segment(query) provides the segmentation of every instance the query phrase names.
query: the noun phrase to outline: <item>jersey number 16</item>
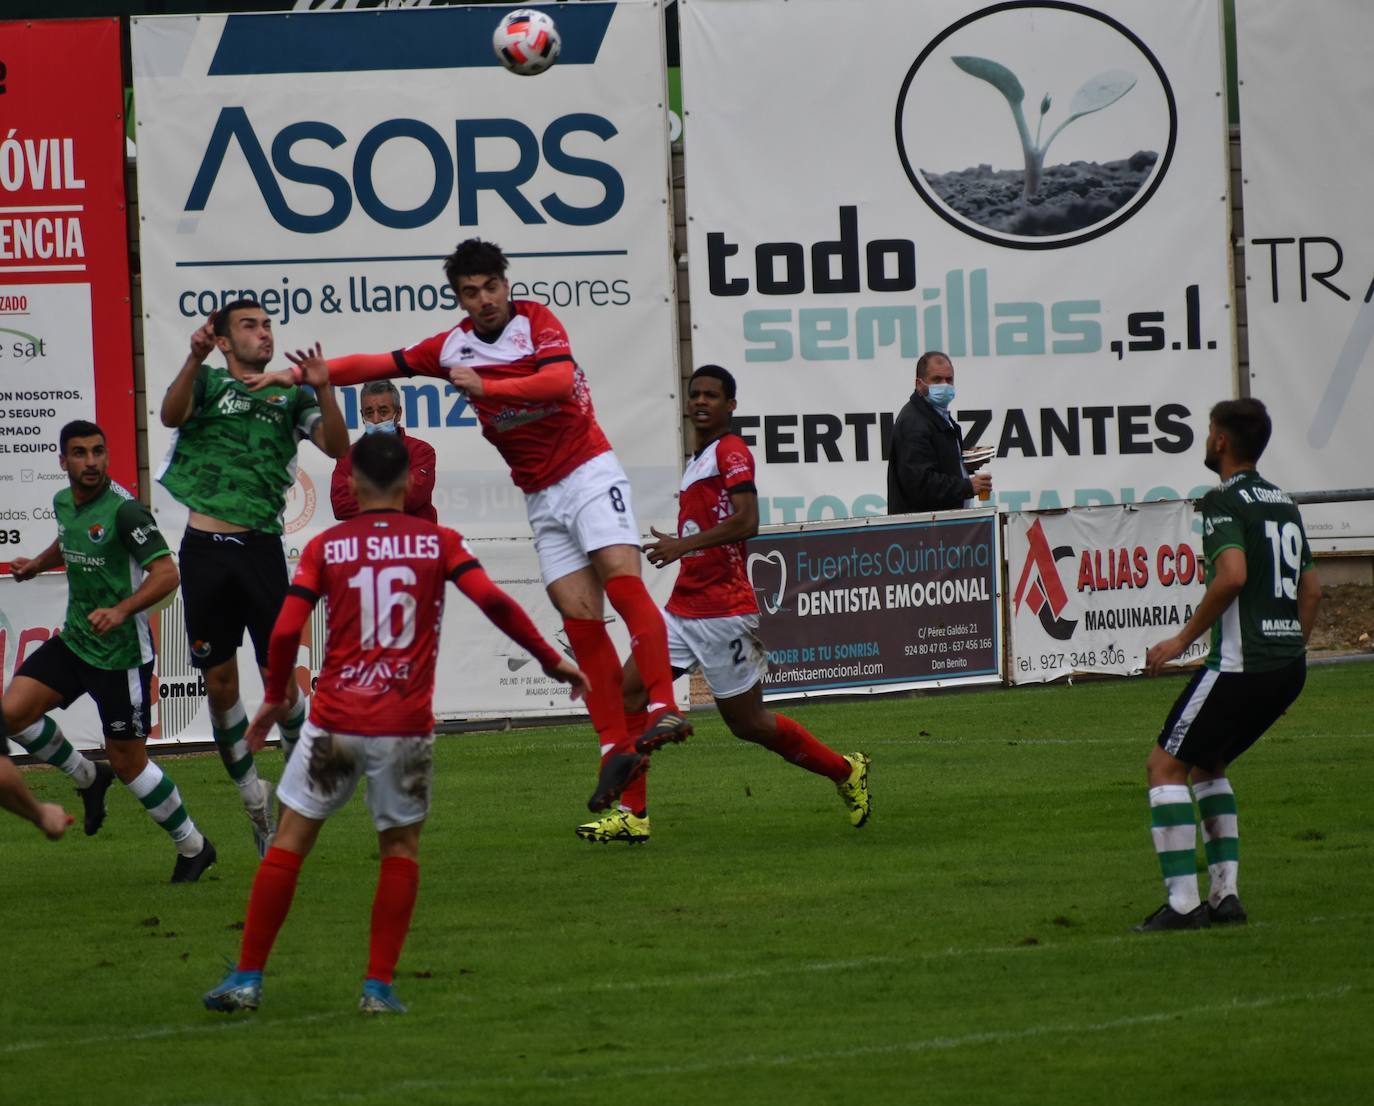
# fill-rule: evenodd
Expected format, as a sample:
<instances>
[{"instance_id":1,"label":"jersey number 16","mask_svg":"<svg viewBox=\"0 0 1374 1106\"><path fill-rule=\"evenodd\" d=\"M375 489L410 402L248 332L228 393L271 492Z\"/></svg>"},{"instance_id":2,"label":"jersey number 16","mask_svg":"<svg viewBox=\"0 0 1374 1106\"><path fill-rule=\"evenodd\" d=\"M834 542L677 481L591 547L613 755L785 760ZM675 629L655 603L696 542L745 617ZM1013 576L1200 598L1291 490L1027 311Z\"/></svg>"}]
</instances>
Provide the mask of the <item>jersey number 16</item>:
<instances>
[{"instance_id":1,"label":"jersey number 16","mask_svg":"<svg viewBox=\"0 0 1374 1106\"><path fill-rule=\"evenodd\" d=\"M360 644L362 648L404 649L413 643L415 631L416 598L399 588L416 584L416 574L410 567L392 566L377 571L370 566L363 566L348 581L348 586L359 591L359 612ZM394 623L393 614L399 611L401 624L398 631Z\"/></svg>"}]
</instances>

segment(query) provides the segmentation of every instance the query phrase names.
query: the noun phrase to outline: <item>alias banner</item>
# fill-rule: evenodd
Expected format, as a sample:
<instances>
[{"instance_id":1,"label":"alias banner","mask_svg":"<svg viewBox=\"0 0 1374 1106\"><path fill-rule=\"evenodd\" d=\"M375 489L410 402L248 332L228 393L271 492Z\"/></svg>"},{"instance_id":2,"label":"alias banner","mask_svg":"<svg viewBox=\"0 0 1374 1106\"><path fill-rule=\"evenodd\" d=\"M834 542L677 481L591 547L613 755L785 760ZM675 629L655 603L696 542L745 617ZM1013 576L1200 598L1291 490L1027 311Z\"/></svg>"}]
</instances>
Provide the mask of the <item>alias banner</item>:
<instances>
[{"instance_id":1,"label":"alias banner","mask_svg":"<svg viewBox=\"0 0 1374 1106\"><path fill-rule=\"evenodd\" d=\"M129 291L127 211L125 207L123 93L118 19L0 22L0 298L0 572L17 556L33 557L56 538L51 498L68 483L58 464L60 427L74 419L96 420L106 432L112 478L136 492L137 476Z\"/></svg>"},{"instance_id":2,"label":"alias banner","mask_svg":"<svg viewBox=\"0 0 1374 1106\"><path fill-rule=\"evenodd\" d=\"M698 363L719 362L737 374L742 394L768 397L768 409L740 423L758 456L765 523L883 514L887 447L893 418L912 391L916 357L940 349L952 357L965 444L995 447L990 469L999 506L1014 511L1201 495L1194 458L1211 404L1234 394L1226 126L1219 6L1214 0L978 3L968 0L681 0L693 350Z\"/></svg>"},{"instance_id":3,"label":"alias banner","mask_svg":"<svg viewBox=\"0 0 1374 1106\"><path fill-rule=\"evenodd\" d=\"M1000 681L1002 666L999 539L996 512L986 509L878 522L831 523L766 529L748 542L747 571L761 610L760 634L768 651L769 670L763 684L766 699L832 694L871 693Z\"/></svg>"},{"instance_id":4,"label":"alias banner","mask_svg":"<svg viewBox=\"0 0 1374 1106\"><path fill-rule=\"evenodd\" d=\"M1057 513L1010 513L1006 525L1012 683L1044 682L1075 673L1128 675L1141 672L1148 647L1176 633L1192 614L1205 589L1201 553L1193 544L1196 511L1189 502L1165 502L1136 505L1077 508ZM1194 664L1206 656L1209 639L1203 634L1173 665Z\"/></svg>"}]
</instances>

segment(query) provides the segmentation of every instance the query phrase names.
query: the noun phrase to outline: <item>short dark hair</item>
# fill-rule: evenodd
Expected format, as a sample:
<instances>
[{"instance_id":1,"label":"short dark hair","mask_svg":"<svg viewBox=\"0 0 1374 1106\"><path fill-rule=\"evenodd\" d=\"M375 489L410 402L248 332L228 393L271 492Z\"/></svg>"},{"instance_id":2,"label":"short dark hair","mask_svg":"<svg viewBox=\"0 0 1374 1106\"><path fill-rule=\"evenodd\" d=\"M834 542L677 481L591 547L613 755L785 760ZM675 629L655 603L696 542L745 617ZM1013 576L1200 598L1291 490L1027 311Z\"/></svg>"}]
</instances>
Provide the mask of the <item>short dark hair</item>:
<instances>
[{"instance_id":1,"label":"short dark hair","mask_svg":"<svg viewBox=\"0 0 1374 1106\"><path fill-rule=\"evenodd\" d=\"M1225 433L1230 441L1234 458L1244 463L1253 464L1258 461L1265 449L1272 433L1272 421L1264 404L1258 399L1248 397L1218 402L1210 411L1210 420Z\"/></svg>"},{"instance_id":2,"label":"short dark hair","mask_svg":"<svg viewBox=\"0 0 1374 1106\"><path fill-rule=\"evenodd\" d=\"M941 357L950 362L952 367L952 360L943 351L937 350L930 350L919 357L916 363L916 374L918 379L926 380L928 375L928 368L930 361L937 357Z\"/></svg>"},{"instance_id":3,"label":"short dark hair","mask_svg":"<svg viewBox=\"0 0 1374 1106\"><path fill-rule=\"evenodd\" d=\"M471 238L459 243L453 252L444 261L444 270L450 285L456 290L458 281L461 277L494 274L504 277L508 267L508 260L498 245L478 238Z\"/></svg>"},{"instance_id":4,"label":"short dark hair","mask_svg":"<svg viewBox=\"0 0 1374 1106\"><path fill-rule=\"evenodd\" d=\"M693 373L689 381L689 385L699 377L709 377L720 381L724 392L725 398L730 399L736 398L736 382L734 376L727 370L721 366L713 364L709 364L698 367Z\"/></svg>"},{"instance_id":5,"label":"short dark hair","mask_svg":"<svg viewBox=\"0 0 1374 1106\"><path fill-rule=\"evenodd\" d=\"M351 453L354 474L376 492L387 493L404 481L409 468L409 453L404 443L398 436L389 434L371 434L363 436L352 448Z\"/></svg>"},{"instance_id":6,"label":"short dark hair","mask_svg":"<svg viewBox=\"0 0 1374 1106\"><path fill-rule=\"evenodd\" d=\"M71 439L98 436L105 439L105 433L99 425L91 421L78 419L67 423L61 428L59 440L61 453L65 455L68 443Z\"/></svg>"},{"instance_id":7,"label":"short dark hair","mask_svg":"<svg viewBox=\"0 0 1374 1106\"><path fill-rule=\"evenodd\" d=\"M244 297L232 301L216 311L213 316L213 332L220 337L227 337L233 312L249 308L261 309L261 303L255 299Z\"/></svg>"}]
</instances>

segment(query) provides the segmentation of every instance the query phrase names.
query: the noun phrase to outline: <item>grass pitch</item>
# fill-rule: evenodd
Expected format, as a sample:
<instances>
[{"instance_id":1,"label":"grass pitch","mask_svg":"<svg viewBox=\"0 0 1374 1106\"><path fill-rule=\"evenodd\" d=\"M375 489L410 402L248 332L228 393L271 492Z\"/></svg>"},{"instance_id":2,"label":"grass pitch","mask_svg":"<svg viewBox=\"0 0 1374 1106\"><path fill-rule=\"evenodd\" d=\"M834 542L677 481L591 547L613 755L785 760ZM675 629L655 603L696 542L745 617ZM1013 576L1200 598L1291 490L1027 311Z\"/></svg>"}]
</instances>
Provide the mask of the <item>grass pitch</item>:
<instances>
[{"instance_id":1,"label":"grass pitch","mask_svg":"<svg viewBox=\"0 0 1374 1106\"><path fill-rule=\"evenodd\" d=\"M355 1012L376 870L375 838L359 800L325 829L269 965L261 1012L230 1018L202 1011L199 1000L234 954L255 859L236 794L213 755L164 760L221 861L199 885L171 887L172 849L127 793L116 787L104 831L52 845L12 818L1 822L4 941L0 990L0 1103L184 1104L357 1103L1092 1103L1345 1103L1366 1101L1373 1078L1374 816L1366 799L1374 764L1374 669L1358 664L1315 668L1297 706L1233 771L1241 820L1241 891L1252 920L1244 929L1138 936L1126 931L1163 900L1144 797L1144 759L1181 678L784 707L836 749L871 753L875 816L854 832L831 785L731 738L714 714L698 715L696 737L657 756L649 784L654 838L644 847L587 844L572 835L593 782L594 742L586 726L440 738L417 916L396 980L410 1016L368 1020ZM75 806L66 778L44 768L27 774L41 796ZM270 752L260 763L275 778L281 758Z\"/></svg>"}]
</instances>

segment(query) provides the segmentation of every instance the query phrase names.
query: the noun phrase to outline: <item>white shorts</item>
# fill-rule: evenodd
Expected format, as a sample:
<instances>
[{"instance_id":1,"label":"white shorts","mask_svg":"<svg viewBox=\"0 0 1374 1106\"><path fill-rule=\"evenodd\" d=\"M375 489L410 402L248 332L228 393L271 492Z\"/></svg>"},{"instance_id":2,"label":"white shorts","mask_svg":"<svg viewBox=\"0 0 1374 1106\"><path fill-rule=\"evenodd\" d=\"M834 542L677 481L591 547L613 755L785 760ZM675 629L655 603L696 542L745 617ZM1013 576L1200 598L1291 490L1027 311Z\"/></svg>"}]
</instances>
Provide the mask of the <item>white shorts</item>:
<instances>
[{"instance_id":1,"label":"white shorts","mask_svg":"<svg viewBox=\"0 0 1374 1106\"><path fill-rule=\"evenodd\" d=\"M767 672L767 653L757 633L759 618L758 613L714 618L684 618L665 611L670 663L673 668L689 671L699 668L715 699L728 699L744 693L762 680Z\"/></svg>"},{"instance_id":2,"label":"white shorts","mask_svg":"<svg viewBox=\"0 0 1374 1106\"><path fill-rule=\"evenodd\" d=\"M397 737L332 734L307 721L280 782L278 794L282 803L308 819L323 820L343 807L351 797L361 776L367 775L366 802L377 830L413 825L426 819L429 810L432 775L433 735Z\"/></svg>"},{"instance_id":3,"label":"white shorts","mask_svg":"<svg viewBox=\"0 0 1374 1106\"><path fill-rule=\"evenodd\" d=\"M588 553L613 545L641 546L640 535L634 518L629 481L614 453L607 451L578 467L555 484L526 496L527 511L545 585L590 565Z\"/></svg>"}]
</instances>

